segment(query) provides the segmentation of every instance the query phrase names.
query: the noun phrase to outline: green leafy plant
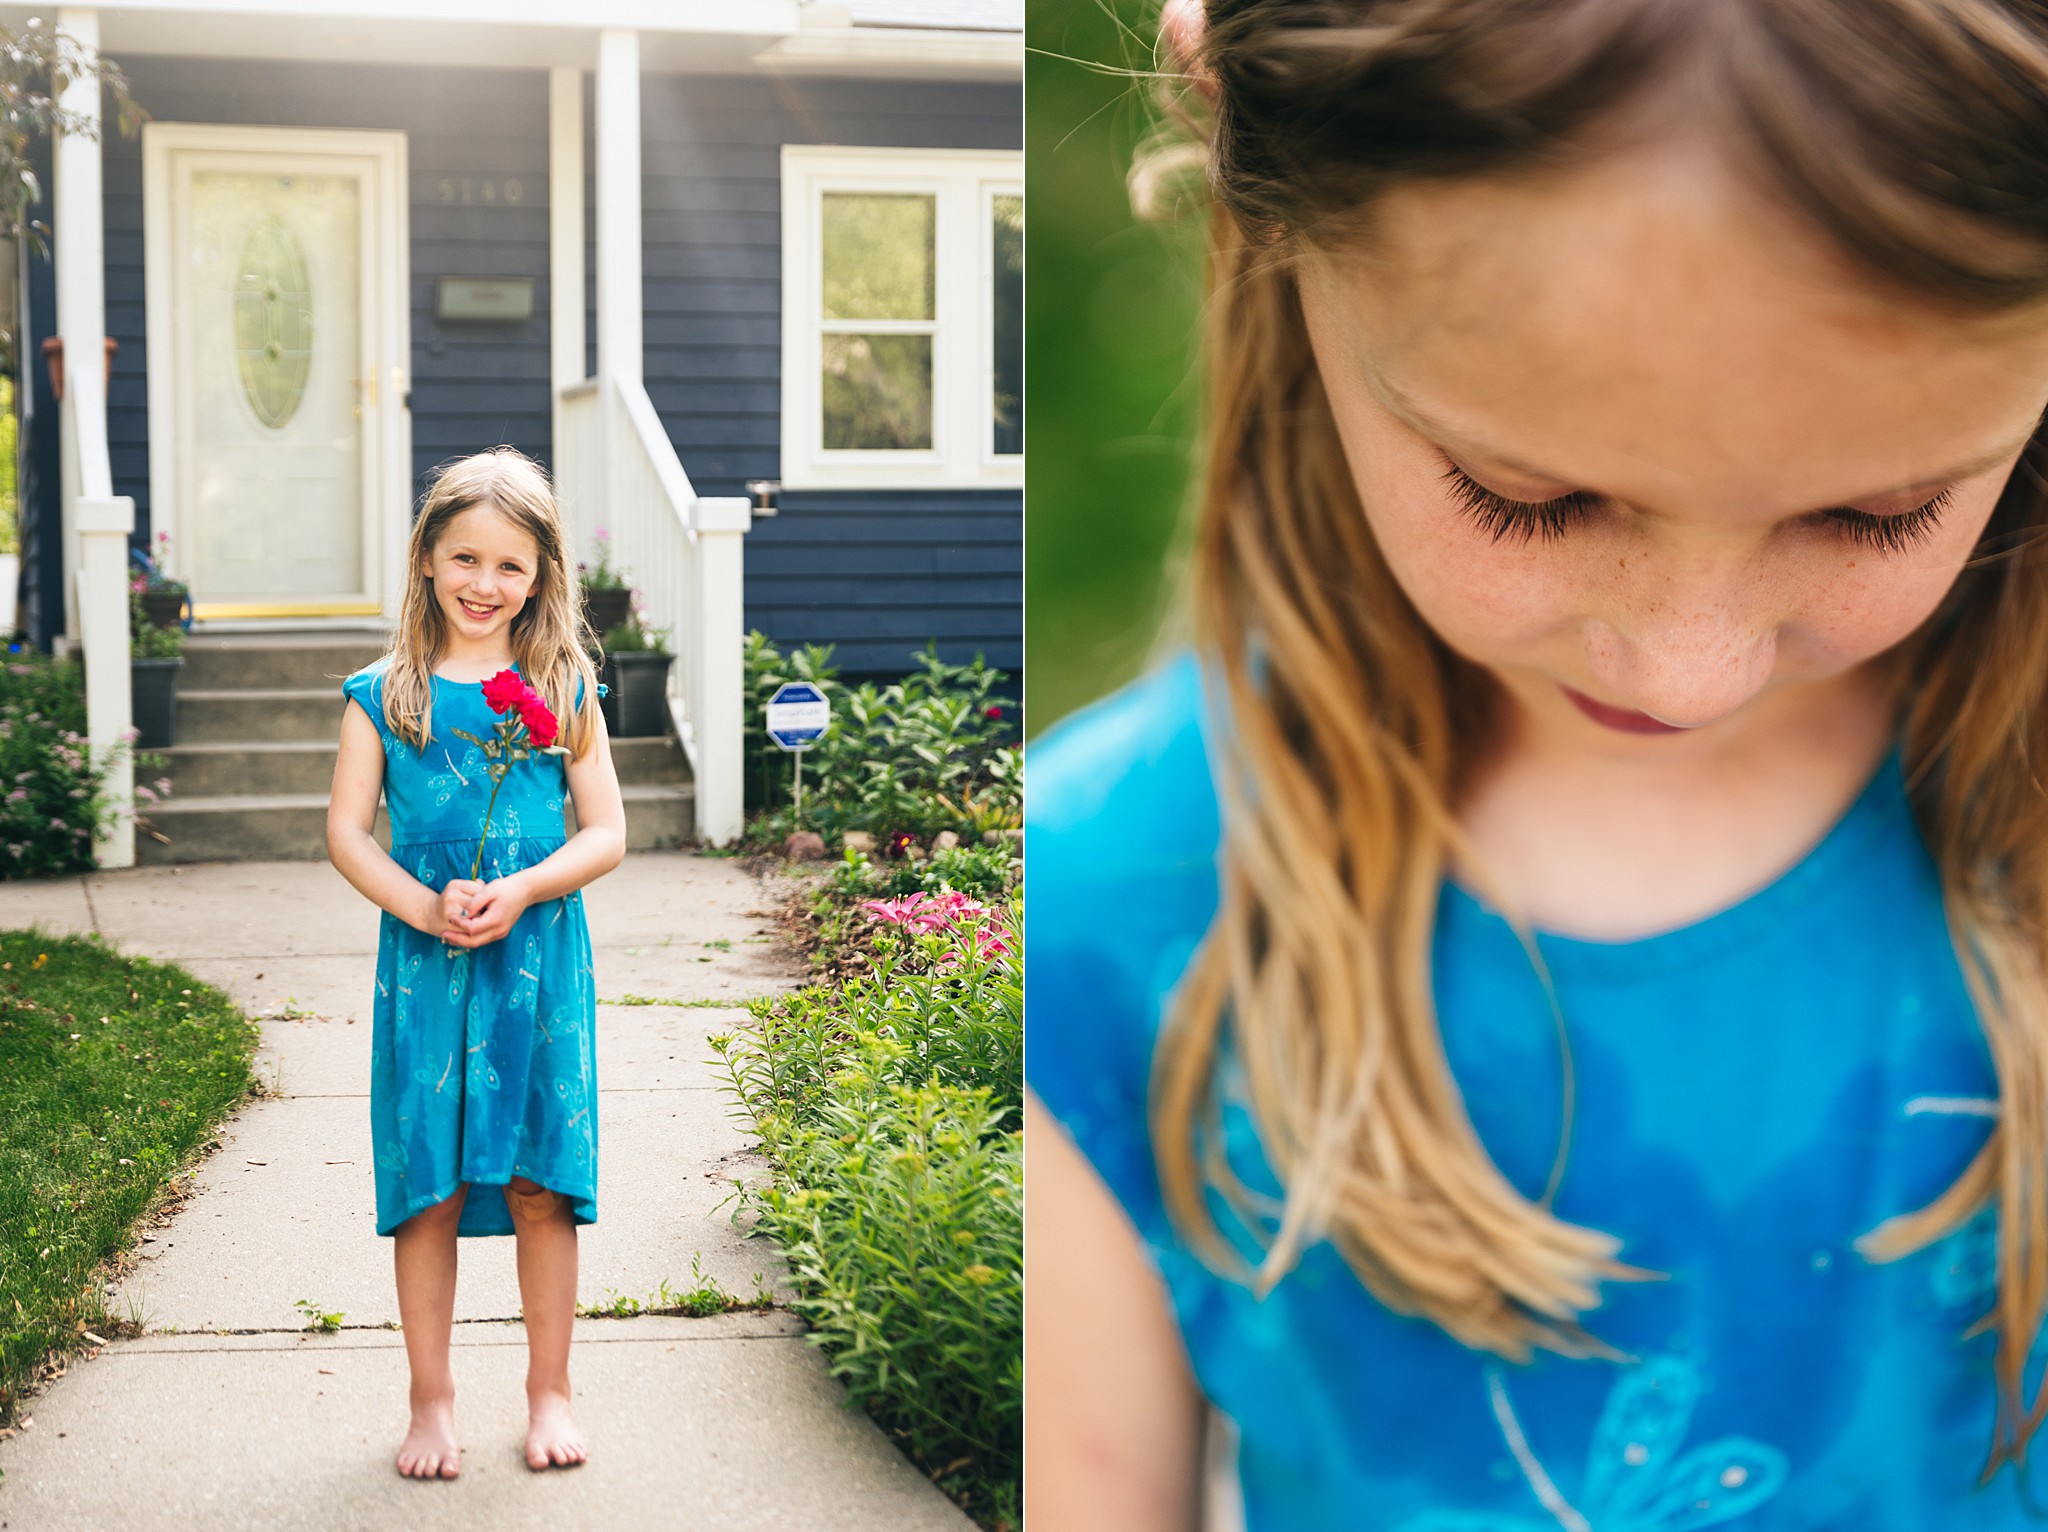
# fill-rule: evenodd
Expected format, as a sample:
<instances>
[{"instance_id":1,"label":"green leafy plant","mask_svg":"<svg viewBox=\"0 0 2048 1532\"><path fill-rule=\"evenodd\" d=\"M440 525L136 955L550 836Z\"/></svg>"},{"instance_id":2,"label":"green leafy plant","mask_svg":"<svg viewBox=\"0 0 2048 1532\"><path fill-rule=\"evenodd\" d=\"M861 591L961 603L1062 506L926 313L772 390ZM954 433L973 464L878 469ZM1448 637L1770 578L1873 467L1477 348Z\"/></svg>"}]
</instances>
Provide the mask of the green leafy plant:
<instances>
[{"instance_id":1,"label":"green leafy plant","mask_svg":"<svg viewBox=\"0 0 2048 1532\"><path fill-rule=\"evenodd\" d=\"M624 574L612 564L613 553L610 535L606 528L597 528L594 535L599 555L595 563L578 563L578 579L585 589L623 589L626 585Z\"/></svg>"},{"instance_id":2,"label":"green leafy plant","mask_svg":"<svg viewBox=\"0 0 2048 1532\"><path fill-rule=\"evenodd\" d=\"M715 1277L702 1271L700 1251L693 1254L690 1288L677 1290L663 1278L656 1291L644 1299L624 1295L609 1287L598 1304L577 1306L579 1316L591 1318L629 1318L647 1315L677 1315L700 1318L726 1312L769 1309L774 1301L759 1273L755 1274L755 1293L745 1299L729 1293Z\"/></svg>"},{"instance_id":3,"label":"green leafy plant","mask_svg":"<svg viewBox=\"0 0 2048 1532\"><path fill-rule=\"evenodd\" d=\"M635 652L669 654L668 635L665 630L647 625L645 609L636 590L632 607L626 620L608 630L601 638L602 648L609 653Z\"/></svg>"},{"instance_id":4,"label":"green leafy plant","mask_svg":"<svg viewBox=\"0 0 2048 1532\"><path fill-rule=\"evenodd\" d=\"M108 757L95 758L86 738L83 673L76 660L57 661L27 646L11 647L0 669L0 878L39 877L90 869L94 841L116 810L105 793Z\"/></svg>"},{"instance_id":5,"label":"green leafy plant","mask_svg":"<svg viewBox=\"0 0 2048 1532\"><path fill-rule=\"evenodd\" d=\"M331 1333L339 1330L345 1317L345 1311L326 1312L315 1302L301 1298L295 1305L306 1319L305 1329L312 1332Z\"/></svg>"},{"instance_id":6,"label":"green leafy plant","mask_svg":"<svg viewBox=\"0 0 2048 1532\"><path fill-rule=\"evenodd\" d=\"M124 137L134 137L149 116L132 98L128 81L118 66L33 16L20 31L0 27L0 235L10 239L26 233L39 253L47 253L43 229L30 218L30 210L43 193L32 163L33 141L61 134L98 135L94 121L59 106L60 95L71 81L96 76L115 102L117 126Z\"/></svg>"},{"instance_id":7,"label":"green leafy plant","mask_svg":"<svg viewBox=\"0 0 2048 1532\"><path fill-rule=\"evenodd\" d=\"M839 916L878 924L871 971L842 985L814 987L750 1005L754 1028L711 1038L731 1091L755 1122L775 1172L768 1187L741 1192L789 1258L797 1309L850 1394L975 1515L991 1526L1017 1525L1021 1439L1021 1103L1022 987L1014 902L992 911L971 901L907 897L875 907L840 901Z\"/></svg>"},{"instance_id":8,"label":"green leafy plant","mask_svg":"<svg viewBox=\"0 0 2048 1532\"><path fill-rule=\"evenodd\" d=\"M831 892L840 899L862 899L911 894L956 891L984 899L996 898L1018 885L1022 876L1022 862L1010 841L997 844L951 847L935 850L928 858L878 862L859 850L847 850L832 871Z\"/></svg>"},{"instance_id":9,"label":"green leafy plant","mask_svg":"<svg viewBox=\"0 0 2048 1532\"><path fill-rule=\"evenodd\" d=\"M1006 678L978 657L966 666L944 662L933 644L915 654L916 668L898 682L846 686L839 681L830 646L809 646L783 655L762 633L749 633L745 653L749 803L761 811L748 830L758 847L778 843L794 828L816 829L831 839L858 828L885 840L906 835L924 839L946 829L977 841L985 831L1010 828L1021 822L1021 753L1016 746L1016 705L997 691ZM762 711L777 688L789 681L808 682L824 694L832 708L832 724L804 754L804 802L801 814L790 804L791 761L766 735Z\"/></svg>"},{"instance_id":10,"label":"green leafy plant","mask_svg":"<svg viewBox=\"0 0 2048 1532\"><path fill-rule=\"evenodd\" d=\"M131 593L130 631L132 658L174 658L181 656L186 634L181 626L158 627L148 620L141 602L141 581Z\"/></svg>"}]
</instances>

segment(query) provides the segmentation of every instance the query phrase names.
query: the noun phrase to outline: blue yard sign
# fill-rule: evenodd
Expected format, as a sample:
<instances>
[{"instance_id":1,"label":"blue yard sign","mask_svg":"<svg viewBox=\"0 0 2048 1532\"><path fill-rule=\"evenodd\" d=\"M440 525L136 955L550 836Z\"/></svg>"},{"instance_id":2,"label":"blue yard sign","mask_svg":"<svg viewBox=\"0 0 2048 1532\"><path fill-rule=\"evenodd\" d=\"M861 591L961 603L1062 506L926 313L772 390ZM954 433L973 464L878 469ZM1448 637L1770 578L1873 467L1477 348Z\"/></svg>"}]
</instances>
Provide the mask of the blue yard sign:
<instances>
[{"instance_id":1,"label":"blue yard sign","mask_svg":"<svg viewBox=\"0 0 2048 1532\"><path fill-rule=\"evenodd\" d=\"M818 687L806 682L788 682L779 687L766 706L766 731L778 746L786 750L801 750L823 734L830 723L830 704Z\"/></svg>"},{"instance_id":2,"label":"blue yard sign","mask_svg":"<svg viewBox=\"0 0 2048 1532\"><path fill-rule=\"evenodd\" d=\"M795 752L793 792L795 805L800 813L802 785L801 768L803 750L826 731L831 717L829 701L815 685L803 682L788 682L779 687L765 707L765 728L770 737L782 749Z\"/></svg>"}]
</instances>

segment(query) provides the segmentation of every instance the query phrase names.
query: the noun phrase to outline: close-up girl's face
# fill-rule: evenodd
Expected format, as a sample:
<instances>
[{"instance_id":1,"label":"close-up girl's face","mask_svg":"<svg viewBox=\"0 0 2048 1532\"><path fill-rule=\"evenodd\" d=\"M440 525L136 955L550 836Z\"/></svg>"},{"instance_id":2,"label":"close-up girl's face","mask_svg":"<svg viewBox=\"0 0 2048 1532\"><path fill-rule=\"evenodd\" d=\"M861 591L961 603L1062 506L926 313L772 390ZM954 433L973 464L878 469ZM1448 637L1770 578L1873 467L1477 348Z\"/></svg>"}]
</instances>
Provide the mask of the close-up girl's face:
<instances>
[{"instance_id":1,"label":"close-up girl's face","mask_svg":"<svg viewBox=\"0 0 2048 1532\"><path fill-rule=\"evenodd\" d=\"M1398 582L1446 644L1496 675L1531 726L1629 752L1686 748L1667 725L1724 737L1766 697L1837 677L1897 644L1932 612L1969 557L2048 398L2048 314L1961 318L1879 289L1702 154L1672 148L1618 155L1541 178L1408 185L1382 199L1369 247L1307 252L1298 271L1305 317L1334 415L1371 527Z\"/></svg>"},{"instance_id":2,"label":"close-up girl's face","mask_svg":"<svg viewBox=\"0 0 2048 1532\"><path fill-rule=\"evenodd\" d=\"M426 556L422 570L432 581L435 600L453 632L471 640L485 639L510 624L534 592L539 570L539 553L534 538L493 506L477 504L449 518Z\"/></svg>"}]
</instances>

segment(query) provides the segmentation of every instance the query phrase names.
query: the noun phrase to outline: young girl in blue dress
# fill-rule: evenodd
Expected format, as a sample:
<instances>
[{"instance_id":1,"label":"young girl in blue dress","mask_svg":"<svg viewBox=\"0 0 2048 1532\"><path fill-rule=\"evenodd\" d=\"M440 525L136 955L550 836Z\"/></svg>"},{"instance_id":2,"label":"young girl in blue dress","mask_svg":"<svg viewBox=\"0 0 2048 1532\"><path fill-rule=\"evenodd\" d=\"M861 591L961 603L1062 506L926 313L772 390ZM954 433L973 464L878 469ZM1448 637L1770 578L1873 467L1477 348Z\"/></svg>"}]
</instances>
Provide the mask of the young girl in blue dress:
<instances>
[{"instance_id":1,"label":"young girl in blue dress","mask_svg":"<svg viewBox=\"0 0 2048 1532\"><path fill-rule=\"evenodd\" d=\"M439 474L415 522L406 558L408 585L390 652L349 679L329 821L329 857L351 884L383 909L371 1059L371 1100L379 1233L393 1236L396 1283L411 1376L411 1426L396 1459L402 1475L451 1478L459 1473L449 1352L458 1236L514 1234L529 1351L527 1463L536 1469L582 1463L588 1450L571 1412L568 1358L576 1295L577 1225L596 1220L595 987L581 888L621 862L625 818L598 702L561 520L543 471L512 448L455 461ZM484 750L500 717L485 701L484 680L514 668L557 719L559 755L537 749L510 766L494 802ZM390 854L372 836L380 790L391 815ZM572 799L579 829L564 839L564 797Z\"/></svg>"},{"instance_id":2,"label":"young girl in blue dress","mask_svg":"<svg viewBox=\"0 0 2048 1532\"><path fill-rule=\"evenodd\" d=\"M2048 12L2012 0L1214 0L1176 5L1163 30L1212 192L1208 452L1190 586L1193 644L1036 746L1030 769L1028 1498L1037 1528L1189 1529L1198 1518L1209 1407L1252 1532L2014 1528L2043 1514L2024 1462L2047 1408L2039 1346L2048 1274L2048 592L2039 554L2048 512Z\"/></svg>"}]
</instances>

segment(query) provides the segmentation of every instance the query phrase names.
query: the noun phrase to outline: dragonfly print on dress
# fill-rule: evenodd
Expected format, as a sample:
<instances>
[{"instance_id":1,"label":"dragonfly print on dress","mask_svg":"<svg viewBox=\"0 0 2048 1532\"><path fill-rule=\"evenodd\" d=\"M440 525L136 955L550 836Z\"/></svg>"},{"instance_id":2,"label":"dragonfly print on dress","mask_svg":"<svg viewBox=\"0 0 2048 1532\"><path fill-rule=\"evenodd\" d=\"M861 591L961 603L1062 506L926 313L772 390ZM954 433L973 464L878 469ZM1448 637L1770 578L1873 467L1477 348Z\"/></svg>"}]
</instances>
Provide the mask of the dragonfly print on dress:
<instances>
[{"instance_id":1,"label":"dragonfly print on dress","mask_svg":"<svg viewBox=\"0 0 2048 1532\"><path fill-rule=\"evenodd\" d=\"M1483 1370L1490 1404L1507 1446L1541 1510L1541 1514L1438 1511L1407 1522L1401 1532L1637 1532L1689 1532L1721 1525L1760 1507L1780 1491L1789 1475L1786 1456L1776 1448L1741 1437L1727 1437L1688 1451L1682 1450L1702 1388L1696 1367L1679 1357L1653 1357L1626 1367L1611 1390L1595 1430L1577 1495L1568 1499L1533 1452L1515 1414L1501 1367L1492 1363Z\"/></svg>"}]
</instances>

